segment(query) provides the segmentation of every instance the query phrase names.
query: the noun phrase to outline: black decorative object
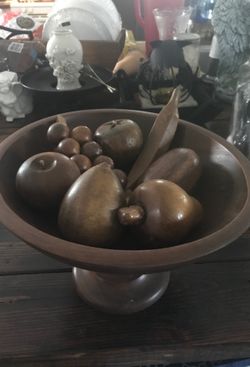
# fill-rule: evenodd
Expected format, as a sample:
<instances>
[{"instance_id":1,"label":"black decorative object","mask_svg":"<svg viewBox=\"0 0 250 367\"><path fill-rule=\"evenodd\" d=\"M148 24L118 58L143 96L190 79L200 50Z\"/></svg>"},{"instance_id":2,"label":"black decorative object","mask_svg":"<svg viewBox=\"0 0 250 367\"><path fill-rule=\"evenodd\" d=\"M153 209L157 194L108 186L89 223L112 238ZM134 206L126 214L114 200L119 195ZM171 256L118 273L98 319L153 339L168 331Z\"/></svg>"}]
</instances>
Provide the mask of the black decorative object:
<instances>
[{"instance_id":1,"label":"black decorative object","mask_svg":"<svg viewBox=\"0 0 250 367\"><path fill-rule=\"evenodd\" d=\"M183 41L168 40L164 41L154 41L151 43L152 49L149 59L142 64L137 79L139 84L141 84L144 90L148 95L152 103L153 104L157 104L152 95L152 90L160 88L174 88L180 84L183 88L182 101L188 97L191 92L194 77L195 77L190 66L185 60L183 51L183 47L191 44L191 41Z\"/></svg>"}]
</instances>

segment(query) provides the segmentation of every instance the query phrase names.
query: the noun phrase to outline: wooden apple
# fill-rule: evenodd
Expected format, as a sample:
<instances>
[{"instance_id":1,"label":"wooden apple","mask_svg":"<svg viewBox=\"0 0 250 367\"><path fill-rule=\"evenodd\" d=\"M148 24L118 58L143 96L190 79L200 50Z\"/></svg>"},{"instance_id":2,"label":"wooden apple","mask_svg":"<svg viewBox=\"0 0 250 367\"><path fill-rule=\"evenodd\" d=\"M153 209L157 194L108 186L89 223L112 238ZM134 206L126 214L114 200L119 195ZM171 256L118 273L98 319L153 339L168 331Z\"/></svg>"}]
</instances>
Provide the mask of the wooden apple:
<instances>
[{"instance_id":1,"label":"wooden apple","mask_svg":"<svg viewBox=\"0 0 250 367\"><path fill-rule=\"evenodd\" d=\"M34 155L23 162L18 171L16 177L16 186L17 190L26 202L31 206L37 209L45 211L58 207L67 190L80 175L80 171L76 164L69 158L62 154L55 152L45 152Z\"/></svg>"},{"instance_id":2,"label":"wooden apple","mask_svg":"<svg viewBox=\"0 0 250 367\"><path fill-rule=\"evenodd\" d=\"M123 119L119 120L115 120L107 122L99 126L95 132L94 138L101 146L105 154L113 159L116 167L120 169L128 169L137 157L142 147L143 143L143 137L142 132L140 128L134 121L127 119Z\"/></svg>"}]
</instances>

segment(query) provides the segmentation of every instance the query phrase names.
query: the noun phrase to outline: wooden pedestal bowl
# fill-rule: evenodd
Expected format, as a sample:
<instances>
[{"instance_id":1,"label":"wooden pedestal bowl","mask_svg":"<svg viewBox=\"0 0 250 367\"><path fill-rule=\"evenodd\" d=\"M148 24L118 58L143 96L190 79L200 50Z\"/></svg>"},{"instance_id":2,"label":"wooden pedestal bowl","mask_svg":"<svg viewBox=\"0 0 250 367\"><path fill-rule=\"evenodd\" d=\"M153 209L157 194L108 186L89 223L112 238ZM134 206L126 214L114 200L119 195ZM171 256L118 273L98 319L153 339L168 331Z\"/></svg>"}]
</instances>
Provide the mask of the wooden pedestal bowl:
<instances>
[{"instance_id":1,"label":"wooden pedestal bowl","mask_svg":"<svg viewBox=\"0 0 250 367\"><path fill-rule=\"evenodd\" d=\"M86 244L78 244L64 240L59 233L56 223L40 216L23 203L15 189L15 175L22 162L33 154L46 150L46 132L54 117L49 117L24 127L6 139L0 146L0 219L5 226L28 244L45 253L73 266L73 275L77 290L81 297L86 301L106 311L114 313L130 313L139 311L151 305L160 298L168 286L170 270L185 263L193 261L225 246L241 235L250 226L250 163L240 152L220 137L202 128L184 121L180 121L174 140L173 146L187 147L195 150L200 157L203 168L201 177L194 194L202 203L204 210L204 216L201 224L184 243L173 247L148 250L132 250L118 249L107 249L91 247ZM88 125L93 131L102 123L109 120L121 118L129 118L135 120L141 127L146 137L157 115L139 111L119 110L90 110L86 111L71 112L66 114L68 124L72 127L82 124Z\"/></svg>"}]
</instances>

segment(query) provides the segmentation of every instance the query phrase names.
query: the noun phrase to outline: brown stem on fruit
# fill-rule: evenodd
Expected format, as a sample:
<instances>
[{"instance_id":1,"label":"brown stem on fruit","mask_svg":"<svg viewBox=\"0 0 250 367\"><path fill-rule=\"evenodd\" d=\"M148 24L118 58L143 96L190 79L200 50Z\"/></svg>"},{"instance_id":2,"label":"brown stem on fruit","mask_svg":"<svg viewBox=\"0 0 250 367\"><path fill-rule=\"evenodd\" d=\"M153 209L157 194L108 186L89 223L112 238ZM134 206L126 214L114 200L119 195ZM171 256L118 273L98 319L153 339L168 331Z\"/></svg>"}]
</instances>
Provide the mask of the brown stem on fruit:
<instances>
[{"instance_id":1,"label":"brown stem on fruit","mask_svg":"<svg viewBox=\"0 0 250 367\"><path fill-rule=\"evenodd\" d=\"M114 120L112 121L111 122L111 129L116 127L117 126L117 122L118 121Z\"/></svg>"},{"instance_id":2,"label":"brown stem on fruit","mask_svg":"<svg viewBox=\"0 0 250 367\"><path fill-rule=\"evenodd\" d=\"M122 120L113 120L110 122L111 128L111 129L116 127L117 125L121 125L121 121L124 121Z\"/></svg>"},{"instance_id":3,"label":"brown stem on fruit","mask_svg":"<svg viewBox=\"0 0 250 367\"><path fill-rule=\"evenodd\" d=\"M32 167L35 167L33 168L39 170L43 171L48 170L52 168L56 165L56 161L54 160L49 160L47 161L43 159L38 159L40 160L36 160L32 162Z\"/></svg>"},{"instance_id":4,"label":"brown stem on fruit","mask_svg":"<svg viewBox=\"0 0 250 367\"><path fill-rule=\"evenodd\" d=\"M118 211L118 219L121 224L125 226L134 226L142 224L145 218L145 213L144 209L140 206L136 205L132 205L132 206L120 208Z\"/></svg>"},{"instance_id":5,"label":"brown stem on fruit","mask_svg":"<svg viewBox=\"0 0 250 367\"><path fill-rule=\"evenodd\" d=\"M130 190L126 190L125 193L125 204L127 207L132 206L130 205L134 202L133 199L133 192Z\"/></svg>"},{"instance_id":6,"label":"brown stem on fruit","mask_svg":"<svg viewBox=\"0 0 250 367\"><path fill-rule=\"evenodd\" d=\"M58 116L57 114L56 121L57 122L59 122L64 124L67 125L67 121L66 121L65 117L59 114Z\"/></svg>"},{"instance_id":7,"label":"brown stem on fruit","mask_svg":"<svg viewBox=\"0 0 250 367\"><path fill-rule=\"evenodd\" d=\"M39 160L39 163L38 161L40 168L44 169L46 165L45 166L45 161L43 160Z\"/></svg>"}]
</instances>

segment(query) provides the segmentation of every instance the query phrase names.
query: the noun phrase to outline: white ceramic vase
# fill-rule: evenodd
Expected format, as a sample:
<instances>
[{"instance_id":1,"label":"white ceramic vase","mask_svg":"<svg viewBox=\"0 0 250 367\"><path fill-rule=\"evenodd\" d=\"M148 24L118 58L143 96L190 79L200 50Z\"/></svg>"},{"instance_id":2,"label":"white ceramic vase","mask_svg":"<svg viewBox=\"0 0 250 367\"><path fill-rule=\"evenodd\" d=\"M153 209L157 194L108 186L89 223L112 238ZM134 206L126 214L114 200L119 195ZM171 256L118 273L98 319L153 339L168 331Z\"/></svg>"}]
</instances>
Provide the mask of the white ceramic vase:
<instances>
[{"instance_id":1,"label":"white ceramic vase","mask_svg":"<svg viewBox=\"0 0 250 367\"><path fill-rule=\"evenodd\" d=\"M49 63L53 70L53 74L57 79L57 89L62 91L67 90L71 90L81 88L81 85L79 81L80 73L83 66L82 62L83 60L83 53L82 46L80 42L74 35L72 31L68 29L63 29L62 27L57 29L49 40L47 44L46 51L46 56L49 61Z\"/></svg>"}]
</instances>

